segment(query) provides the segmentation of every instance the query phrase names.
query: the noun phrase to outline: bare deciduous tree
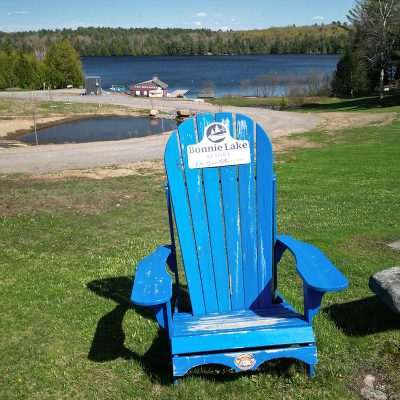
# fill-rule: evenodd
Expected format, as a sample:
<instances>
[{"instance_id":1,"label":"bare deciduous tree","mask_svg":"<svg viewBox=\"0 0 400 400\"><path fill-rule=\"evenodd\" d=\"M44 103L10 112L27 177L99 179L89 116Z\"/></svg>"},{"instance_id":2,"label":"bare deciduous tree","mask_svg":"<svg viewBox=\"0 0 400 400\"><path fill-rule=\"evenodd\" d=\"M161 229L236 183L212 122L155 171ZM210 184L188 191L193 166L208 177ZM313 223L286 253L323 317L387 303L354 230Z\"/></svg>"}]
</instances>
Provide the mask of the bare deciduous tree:
<instances>
[{"instance_id":1,"label":"bare deciduous tree","mask_svg":"<svg viewBox=\"0 0 400 400\"><path fill-rule=\"evenodd\" d=\"M43 61L47 53L47 48L45 47L35 47L34 50L34 54L37 60L39 61Z\"/></svg>"},{"instance_id":2,"label":"bare deciduous tree","mask_svg":"<svg viewBox=\"0 0 400 400\"><path fill-rule=\"evenodd\" d=\"M400 0L356 0L355 5L349 12L348 18L354 25L358 34L357 47L361 55L367 59L371 68L379 71L379 90L381 99L383 99L385 70L387 67L400 40Z\"/></svg>"},{"instance_id":3,"label":"bare deciduous tree","mask_svg":"<svg viewBox=\"0 0 400 400\"><path fill-rule=\"evenodd\" d=\"M29 100L30 112L31 110L33 120L36 145L38 145L37 127L37 123L36 119L37 117L38 103L38 95L36 91L31 91L29 96Z\"/></svg>"},{"instance_id":4,"label":"bare deciduous tree","mask_svg":"<svg viewBox=\"0 0 400 400\"><path fill-rule=\"evenodd\" d=\"M203 84L203 93L207 95L213 96L214 94L215 88L215 84L212 82L208 82Z\"/></svg>"},{"instance_id":5,"label":"bare deciduous tree","mask_svg":"<svg viewBox=\"0 0 400 400\"><path fill-rule=\"evenodd\" d=\"M257 89L257 93L259 96L268 97L273 96L276 90L278 83L278 76L276 72L268 72L268 73L261 75L257 76L256 79L258 88Z\"/></svg>"},{"instance_id":6,"label":"bare deciduous tree","mask_svg":"<svg viewBox=\"0 0 400 400\"><path fill-rule=\"evenodd\" d=\"M249 94L249 90L251 89L252 85L251 80L249 79L244 79L246 80L241 80L240 85L240 89L242 97L243 96L248 96Z\"/></svg>"},{"instance_id":7,"label":"bare deciduous tree","mask_svg":"<svg viewBox=\"0 0 400 400\"><path fill-rule=\"evenodd\" d=\"M275 93L276 89L278 85L278 74L274 71L267 73L268 88L269 92L269 96L273 96Z\"/></svg>"}]
</instances>

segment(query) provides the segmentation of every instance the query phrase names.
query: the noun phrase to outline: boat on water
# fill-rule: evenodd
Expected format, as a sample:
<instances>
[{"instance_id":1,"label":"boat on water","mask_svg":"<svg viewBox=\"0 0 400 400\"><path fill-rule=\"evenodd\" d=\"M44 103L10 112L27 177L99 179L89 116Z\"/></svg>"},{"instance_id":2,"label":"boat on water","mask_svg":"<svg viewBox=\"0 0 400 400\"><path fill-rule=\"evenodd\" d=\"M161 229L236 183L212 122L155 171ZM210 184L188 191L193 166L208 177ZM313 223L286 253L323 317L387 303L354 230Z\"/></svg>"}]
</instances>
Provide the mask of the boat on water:
<instances>
[{"instance_id":1,"label":"boat on water","mask_svg":"<svg viewBox=\"0 0 400 400\"><path fill-rule=\"evenodd\" d=\"M127 89L125 86L121 85L111 85L111 87L109 89L110 92L115 93L124 93L128 90Z\"/></svg>"}]
</instances>

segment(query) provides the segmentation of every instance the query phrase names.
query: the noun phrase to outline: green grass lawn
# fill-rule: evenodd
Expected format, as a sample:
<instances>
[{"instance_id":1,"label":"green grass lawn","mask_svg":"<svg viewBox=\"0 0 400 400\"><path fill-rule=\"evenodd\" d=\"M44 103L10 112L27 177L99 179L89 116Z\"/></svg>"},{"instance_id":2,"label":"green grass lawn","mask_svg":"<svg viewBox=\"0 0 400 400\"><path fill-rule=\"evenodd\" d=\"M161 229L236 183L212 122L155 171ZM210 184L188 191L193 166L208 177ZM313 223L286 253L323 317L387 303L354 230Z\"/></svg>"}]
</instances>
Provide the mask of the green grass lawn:
<instances>
[{"instance_id":1,"label":"green grass lawn","mask_svg":"<svg viewBox=\"0 0 400 400\"><path fill-rule=\"evenodd\" d=\"M250 107L266 107L279 106L281 101L281 97L261 98L255 98L233 97L221 97L223 98L206 99L206 101L214 105L227 106Z\"/></svg>"},{"instance_id":2,"label":"green grass lawn","mask_svg":"<svg viewBox=\"0 0 400 400\"><path fill-rule=\"evenodd\" d=\"M315 100L302 105L293 111L316 112L329 112L336 111L349 112L353 111L362 112L400 112L400 95L396 95L388 95L384 97L382 104L380 104L379 96L375 96L351 99L339 99L335 98L329 99Z\"/></svg>"},{"instance_id":3,"label":"green grass lawn","mask_svg":"<svg viewBox=\"0 0 400 400\"><path fill-rule=\"evenodd\" d=\"M278 179L278 232L289 234L319 246L348 277L351 286L345 291L326 295L315 323L319 357L315 379L309 379L303 363L284 360L266 363L258 372L238 374L224 368L206 367L193 370L176 387L172 386L167 339L146 310L132 306L128 301L135 264L158 245L168 243L168 226L162 185L164 178L162 173L150 171L145 175L98 180L72 178L48 180L17 175L0 177L0 280L1 288L0 399L172 399L250 398L255 399L356 399L364 376L372 373L393 399L400 390L399 368L400 356L399 337L400 319L389 311L368 289L368 278L373 272L400 264L400 254L385 244L400 237L400 177L398 165L400 153L400 120L389 125L354 129L336 135L318 134L318 140L325 147L294 150L280 155L276 168ZM294 275L291 259L287 256L279 274L281 292L301 309L301 296L298 279Z\"/></svg>"},{"instance_id":4,"label":"green grass lawn","mask_svg":"<svg viewBox=\"0 0 400 400\"><path fill-rule=\"evenodd\" d=\"M380 104L379 96L374 96L351 99L343 99L328 97L321 97L305 98L302 105L298 105L299 99L294 99L289 97L285 97L286 104L285 109L290 111L305 112L329 112L336 111L349 112L353 111L360 112L400 112L400 95L386 95L382 104ZM228 97L224 98L218 98L206 100L214 105L227 106L250 107L263 107L265 108L281 106L281 97L259 98Z\"/></svg>"}]
</instances>

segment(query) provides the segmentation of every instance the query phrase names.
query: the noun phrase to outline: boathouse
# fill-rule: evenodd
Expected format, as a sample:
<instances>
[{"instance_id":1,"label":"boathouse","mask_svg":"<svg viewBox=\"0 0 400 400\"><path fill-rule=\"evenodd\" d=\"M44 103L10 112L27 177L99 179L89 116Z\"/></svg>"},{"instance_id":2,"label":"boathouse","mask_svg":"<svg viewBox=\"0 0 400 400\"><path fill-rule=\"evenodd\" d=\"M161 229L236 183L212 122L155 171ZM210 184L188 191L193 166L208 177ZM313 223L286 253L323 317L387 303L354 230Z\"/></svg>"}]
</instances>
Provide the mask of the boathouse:
<instances>
[{"instance_id":1,"label":"boathouse","mask_svg":"<svg viewBox=\"0 0 400 400\"><path fill-rule=\"evenodd\" d=\"M168 85L160 80L156 77L153 77L153 79L143 82L135 84L129 87L131 96L144 97L167 97L167 91Z\"/></svg>"},{"instance_id":2,"label":"boathouse","mask_svg":"<svg viewBox=\"0 0 400 400\"><path fill-rule=\"evenodd\" d=\"M102 91L101 84L101 80L100 76L88 76L86 77L85 78L85 86L86 92L85 90L86 95L101 95Z\"/></svg>"}]
</instances>

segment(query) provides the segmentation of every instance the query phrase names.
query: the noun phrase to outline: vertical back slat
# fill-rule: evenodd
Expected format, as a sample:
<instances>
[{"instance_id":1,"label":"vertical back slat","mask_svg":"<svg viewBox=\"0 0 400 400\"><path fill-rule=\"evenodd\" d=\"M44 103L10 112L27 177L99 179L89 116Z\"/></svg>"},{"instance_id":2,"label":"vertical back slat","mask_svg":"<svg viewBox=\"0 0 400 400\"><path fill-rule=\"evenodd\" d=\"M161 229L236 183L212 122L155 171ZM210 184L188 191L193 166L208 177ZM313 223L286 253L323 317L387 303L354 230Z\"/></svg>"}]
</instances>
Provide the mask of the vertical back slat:
<instances>
[{"instance_id":1,"label":"vertical back slat","mask_svg":"<svg viewBox=\"0 0 400 400\"><path fill-rule=\"evenodd\" d=\"M272 298L272 256L273 240L272 236L273 228L273 211L272 207L273 197L273 182L272 178L273 170L272 146L264 130L257 124L256 129L256 163L257 185L256 194L257 192L257 215L258 237L257 246L258 244L258 260L257 258L258 268L259 296L258 307L263 308L271 304Z\"/></svg>"},{"instance_id":2,"label":"vertical back slat","mask_svg":"<svg viewBox=\"0 0 400 400\"><path fill-rule=\"evenodd\" d=\"M198 261L200 270L204 299L205 308L207 313L218 311L218 307L213 266L211 252L210 239L208 227L208 220L205 206L205 202L201 172L199 168L191 169L188 166L188 157L186 149L188 145L194 144L197 142L194 119L188 119L178 127L182 158L184 162L187 189L192 217L192 223L195 236Z\"/></svg>"},{"instance_id":3,"label":"vertical back slat","mask_svg":"<svg viewBox=\"0 0 400 400\"><path fill-rule=\"evenodd\" d=\"M230 279L231 303L232 310L240 310L245 308L244 299L242 260L240 224L238 188L237 181L236 166L225 166L220 168L220 172L222 189L223 206L226 237L226 248L227 254L229 275ZM232 114L228 113L216 113L216 122L222 122L229 126L231 136L234 136L233 131L233 127Z\"/></svg>"},{"instance_id":4,"label":"vertical back slat","mask_svg":"<svg viewBox=\"0 0 400 400\"><path fill-rule=\"evenodd\" d=\"M204 314L206 311L204 300L198 260L196 255L195 240L192 228L190 209L187 197L183 172L183 166L179 150L177 132L174 132L168 141L165 153L165 164L171 195L175 218L181 250L188 286L191 302L193 314Z\"/></svg>"},{"instance_id":5,"label":"vertical back slat","mask_svg":"<svg viewBox=\"0 0 400 400\"><path fill-rule=\"evenodd\" d=\"M179 127L179 143L177 133L172 135L167 146L165 160L172 201L193 311L195 315L219 311L238 310L252 308L265 308L271 305L274 290L276 290L276 272L273 268L273 245L275 230L275 211L276 203L273 170L272 148L267 136L261 127L257 125L255 139L253 121L245 116L236 115L236 139L241 140L248 140L251 151L251 163L237 166L226 166L218 168L190 169L187 163L187 146L197 142L194 120L188 120ZM198 139L202 139L207 125L214 122L213 114L205 114L197 117ZM228 113L217 113L214 120L227 124L231 134L234 138L232 115ZM254 157L254 139L256 140L256 157Z\"/></svg>"},{"instance_id":6,"label":"vertical back slat","mask_svg":"<svg viewBox=\"0 0 400 400\"><path fill-rule=\"evenodd\" d=\"M273 217L273 250L275 247L277 231L277 224L276 215L277 207L276 198L277 200L276 193L276 176L277 175L273 174L273 202L272 206L273 210L272 209ZM272 261L273 275L273 286L272 288L273 292L273 296L274 300L277 294L278 286L278 272L277 270L278 266L274 263L276 262ZM272 254L272 260L274 260L274 254Z\"/></svg>"},{"instance_id":7,"label":"vertical back slat","mask_svg":"<svg viewBox=\"0 0 400 400\"><path fill-rule=\"evenodd\" d=\"M231 309L231 303L230 298L228 270L225 245L225 237L223 215L221 201L221 192L219 180L219 169L216 167L203 169L203 173L204 187L209 226L215 282L217 295L218 307L219 311L227 311ZM203 139L205 127L215 121L212 114L202 114L197 117L197 126L199 141Z\"/></svg>"},{"instance_id":8,"label":"vertical back slat","mask_svg":"<svg viewBox=\"0 0 400 400\"><path fill-rule=\"evenodd\" d=\"M257 261L257 240L256 217L255 189L254 152L254 123L250 118L238 114L236 117L236 135L238 140L248 140L250 148L250 158L251 162L248 164L239 165L238 170L240 201L241 234L242 246L243 272L244 290L245 295L244 298L246 309L251 308L257 308L259 291L258 284Z\"/></svg>"}]
</instances>

